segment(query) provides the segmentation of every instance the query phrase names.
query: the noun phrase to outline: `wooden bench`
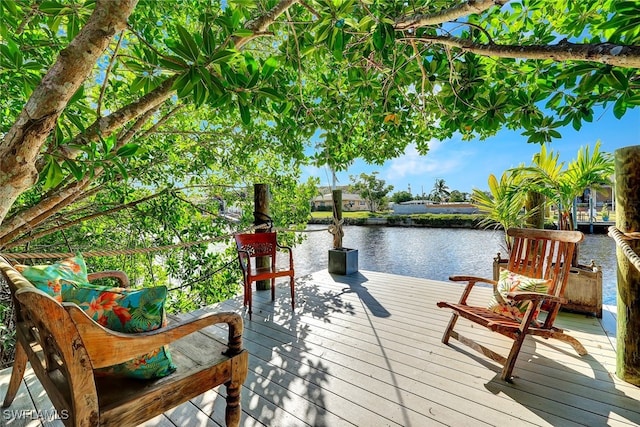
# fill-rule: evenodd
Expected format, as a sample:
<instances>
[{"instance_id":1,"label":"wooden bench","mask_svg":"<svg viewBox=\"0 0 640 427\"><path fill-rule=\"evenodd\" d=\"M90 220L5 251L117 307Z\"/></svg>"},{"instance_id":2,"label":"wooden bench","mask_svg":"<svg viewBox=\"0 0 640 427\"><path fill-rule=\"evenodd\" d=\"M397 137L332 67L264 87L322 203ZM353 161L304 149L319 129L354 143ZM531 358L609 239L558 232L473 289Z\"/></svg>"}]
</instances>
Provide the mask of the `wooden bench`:
<instances>
[{"instance_id":1,"label":"wooden bench","mask_svg":"<svg viewBox=\"0 0 640 427\"><path fill-rule=\"evenodd\" d=\"M4 279L11 290L16 310L16 354L11 377L3 407L11 405L22 380L28 361L56 409L64 424L68 426L135 426L162 413L221 384L225 384L227 393L225 419L228 426L239 426L241 413L240 392L248 371L248 353L242 346L243 321L240 315L230 312L208 314L149 332L133 334L123 334L106 329L92 320L81 308L74 304L58 302L32 285L4 259L0 257L0 279ZM94 376L94 370L124 362L167 344L177 368L176 372L160 379L146 380ZM199 331L203 328L219 323L227 323L229 333L228 343L219 342ZM119 273L93 274L88 277L119 276L121 283L126 284L126 275Z\"/></svg>"}]
</instances>

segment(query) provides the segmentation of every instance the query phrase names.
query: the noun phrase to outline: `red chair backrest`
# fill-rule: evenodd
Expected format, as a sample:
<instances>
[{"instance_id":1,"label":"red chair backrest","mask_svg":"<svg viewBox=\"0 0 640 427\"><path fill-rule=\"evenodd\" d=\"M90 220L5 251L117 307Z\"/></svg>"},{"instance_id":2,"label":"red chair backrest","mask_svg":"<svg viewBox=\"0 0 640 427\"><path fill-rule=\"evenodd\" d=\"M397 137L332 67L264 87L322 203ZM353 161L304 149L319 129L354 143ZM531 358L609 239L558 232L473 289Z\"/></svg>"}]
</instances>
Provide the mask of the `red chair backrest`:
<instances>
[{"instance_id":1,"label":"red chair backrest","mask_svg":"<svg viewBox=\"0 0 640 427\"><path fill-rule=\"evenodd\" d=\"M236 244L238 251L247 251L250 257L271 256L275 255L277 248L276 232L264 232L266 233L244 234L236 234L235 237Z\"/></svg>"}]
</instances>

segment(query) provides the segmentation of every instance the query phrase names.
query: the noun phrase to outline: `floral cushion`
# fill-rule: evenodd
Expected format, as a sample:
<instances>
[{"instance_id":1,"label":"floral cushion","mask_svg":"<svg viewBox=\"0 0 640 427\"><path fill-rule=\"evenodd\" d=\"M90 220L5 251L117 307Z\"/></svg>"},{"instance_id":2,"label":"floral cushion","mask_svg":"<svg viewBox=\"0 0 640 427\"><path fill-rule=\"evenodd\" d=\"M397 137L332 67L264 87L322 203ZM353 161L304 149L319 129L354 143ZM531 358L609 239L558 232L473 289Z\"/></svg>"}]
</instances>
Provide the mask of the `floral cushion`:
<instances>
[{"instance_id":1,"label":"floral cushion","mask_svg":"<svg viewBox=\"0 0 640 427\"><path fill-rule=\"evenodd\" d=\"M137 333L155 330L166 324L164 306L167 290L165 286L137 289L114 288L89 284L87 277L87 267L81 254L50 265L28 266L19 265L15 267L23 276L37 287L47 293L60 302L71 302L77 304L95 321L108 329L125 333ZM172 373L176 368L166 347L161 347L151 352L121 364L96 370L96 374L122 376L137 378L158 378Z\"/></svg>"},{"instance_id":2,"label":"floral cushion","mask_svg":"<svg viewBox=\"0 0 640 427\"><path fill-rule=\"evenodd\" d=\"M15 269L19 272L30 282L39 289L45 292L59 302L63 302L63 287L67 288L74 285L88 285L87 272L87 268L83 256L79 254L72 258L65 259L54 264L30 266L24 265L16 265Z\"/></svg>"},{"instance_id":3,"label":"floral cushion","mask_svg":"<svg viewBox=\"0 0 640 427\"><path fill-rule=\"evenodd\" d=\"M489 309L497 313L521 322L529 305L529 301L519 301L521 302L509 301L506 298L508 293L517 291L524 292L530 292L547 293L550 281L546 279L532 278L515 273L505 269L501 269L497 286L494 289L494 294L489 305ZM537 318L539 307L536 307L533 319Z\"/></svg>"},{"instance_id":4,"label":"floral cushion","mask_svg":"<svg viewBox=\"0 0 640 427\"><path fill-rule=\"evenodd\" d=\"M73 286L63 290L63 301L77 304L96 322L109 329L120 332L133 333L150 331L160 328L166 324L164 307L167 291L166 287L161 286L138 289L112 288L93 285L88 286ZM96 370L96 374L122 376L145 379L162 377L174 372L176 368L166 347L161 347L151 352L118 365Z\"/></svg>"}]
</instances>

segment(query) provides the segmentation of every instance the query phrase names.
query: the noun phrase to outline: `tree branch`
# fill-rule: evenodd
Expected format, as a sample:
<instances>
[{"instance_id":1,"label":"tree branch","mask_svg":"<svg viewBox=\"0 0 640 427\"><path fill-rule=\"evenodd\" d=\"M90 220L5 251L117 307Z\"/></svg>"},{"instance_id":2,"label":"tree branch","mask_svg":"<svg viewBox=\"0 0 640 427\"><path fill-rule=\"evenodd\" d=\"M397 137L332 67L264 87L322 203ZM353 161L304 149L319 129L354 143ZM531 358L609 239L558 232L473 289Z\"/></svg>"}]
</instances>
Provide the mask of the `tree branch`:
<instances>
[{"instance_id":1,"label":"tree branch","mask_svg":"<svg viewBox=\"0 0 640 427\"><path fill-rule=\"evenodd\" d=\"M123 130L112 150L112 152L130 141L135 135L151 118L159 109L161 105L156 105L155 107L150 109L140 116L138 116L135 122L129 129Z\"/></svg>"},{"instance_id":2,"label":"tree branch","mask_svg":"<svg viewBox=\"0 0 640 427\"><path fill-rule=\"evenodd\" d=\"M35 161L49 135L54 128L57 120L71 98L90 75L97 60L106 48L114 34L124 28L127 20L138 0L98 0L93 12L87 23L65 49L61 51L56 61L33 92L19 116L0 143L0 184L0 221L4 219L10 208L20 194L36 182L38 175L35 165Z\"/></svg>"},{"instance_id":3,"label":"tree branch","mask_svg":"<svg viewBox=\"0 0 640 427\"><path fill-rule=\"evenodd\" d=\"M87 176L83 180L74 182L43 199L33 206L12 216L8 221L4 221L0 226L0 248L1 248L19 234L31 230L53 215L72 203L78 200L83 195L82 191L88 187L91 181Z\"/></svg>"},{"instance_id":4,"label":"tree branch","mask_svg":"<svg viewBox=\"0 0 640 427\"><path fill-rule=\"evenodd\" d=\"M146 94L138 100L118 110L107 116L99 118L83 132L79 134L66 145L58 148L63 152L65 158L74 159L81 153L81 150L74 148L70 148L70 146L83 146L98 140L100 136L106 136L119 129L127 123L150 110L155 108L171 97L173 93L172 86L177 76L173 76L168 78L152 91ZM36 164L37 170L41 170L44 165L44 160L42 159Z\"/></svg>"},{"instance_id":5,"label":"tree branch","mask_svg":"<svg viewBox=\"0 0 640 427\"><path fill-rule=\"evenodd\" d=\"M144 138L148 136L153 133L158 133L158 129L180 110L185 106L183 105L178 105L162 117L151 127L142 134L140 138Z\"/></svg>"},{"instance_id":6,"label":"tree branch","mask_svg":"<svg viewBox=\"0 0 640 427\"><path fill-rule=\"evenodd\" d=\"M470 0L464 3L441 11L436 13L400 17L395 20L394 27L397 30L404 30L417 28L430 25L435 25L450 21L473 14L480 13L494 6L502 6L510 0Z\"/></svg>"},{"instance_id":7,"label":"tree branch","mask_svg":"<svg viewBox=\"0 0 640 427\"><path fill-rule=\"evenodd\" d=\"M161 104L173 95L172 86L178 75L169 77L153 90L134 102L105 117L100 117L82 133L77 136L66 145L59 148L65 158L75 159L82 151L68 146L82 146L99 139L99 135L106 136L123 126L130 121ZM247 23L246 28L262 35L268 26L272 24L275 20L298 0L283 0L270 11L253 21ZM239 37L234 40L237 49L258 36L255 34L247 37ZM36 170L41 170L44 165L44 160L40 159L36 165Z\"/></svg>"},{"instance_id":8,"label":"tree branch","mask_svg":"<svg viewBox=\"0 0 640 427\"><path fill-rule=\"evenodd\" d=\"M68 221L58 226L27 236L11 242L5 245L3 249L10 249L37 239L51 234L55 232L64 230L81 223L103 216L118 212L122 210L134 207L139 204L158 197L166 193L169 190L165 189L162 191L135 201L112 208L105 211L95 213L76 219L72 221Z\"/></svg>"},{"instance_id":9,"label":"tree branch","mask_svg":"<svg viewBox=\"0 0 640 427\"><path fill-rule=\"evenodd\" d=\"M111 71L115 62L122 40L123 36L123 32L121 31L119 36L118 41L115 47L108 66L105 71L105 75L104 80L102 85L97 103L96 116L99 117L101 116L101 111L102 103L109 79L108 78Z\"/></svg>"},{"instance_id":10,"label":"tree branch","mask_svg":"<svg viewBox=\"0 0 640 427\"><path fill-rule=\"evenodd\" d=\"M22 230L33 228L64 207L74 202L79 192L91 183L87 177L62 189L6 222L2 221L17 197L34 183L43 164L36 164L35 159L61 112L66 106L70 98L89 75L97 59L107 46L112 36L126 26L126 19L135 6L137 0L99 0L95 8L103 13L96 18L92 17L66 50L61 52L59 60L47 74L40 87L35 90L18 120L0 143L0 171L21 171L21 177L0 175L0 200L5 200L0 206L0 247L10 241ZM170 76L156 88L136 101L105 117L100 117L82 133L71 140L70 145L84 145L121 128L127 123L157 107L173 95L172 85L179 75ZM283 0L267 13L247 23L246 28L262 34L275 20L298 0ZM98 33L105 39L100 41L102 49L98 52L87 44L85 32ZM48 76L65 89L63 94L46 92L43 86ZM63 67L69 67L77 62L87 75L67 76ZM76 158L81 151L65 146L59 148L66 158ZM255 36L234 38L236 48L240 48ZM127 132L114 148L122 146L133 134ZM95 168L93 179L103 173L103 168ZM78 57L77 48L92 54ZM45 107L49 107L45 112L41 103L46 95ZM71 79L76 87L64 86ZM27 141L26 132L34 142Z\"/></svg>"},{"instance_id":11,"label":"tree branch","mask_svg":"<svg viewBox=\"0 0 640 427\"><path fill-rule=\"evenodd\" d=\"M298 3L299 0L281 0L278 4L273 7L270 11L248 22L245 26L246 29L256 32L263 32L282 14L293 5ZM237 48L246 43L238 44L245 38L239 38L235 43Z\"/></svg>"},{"instance_id":12,"label":"tree branch","mask_svg":"<svg viewBox=\"0 0 640 427\"><path fill-rule=\"evenodd\" d=\"M419 37L402 37L395 40L411 42L418 41L458 48L466 52L474 53L479 55L503 58L552 60L561 62L569 60L595 62L629 68L640 68L640 46L627 46L610 43L586 44L576 44L569 42L565 39L554 45L504 45L476 43L472 41L451 36L433 36L423 35Z\"/></svg>"}]
</instances>

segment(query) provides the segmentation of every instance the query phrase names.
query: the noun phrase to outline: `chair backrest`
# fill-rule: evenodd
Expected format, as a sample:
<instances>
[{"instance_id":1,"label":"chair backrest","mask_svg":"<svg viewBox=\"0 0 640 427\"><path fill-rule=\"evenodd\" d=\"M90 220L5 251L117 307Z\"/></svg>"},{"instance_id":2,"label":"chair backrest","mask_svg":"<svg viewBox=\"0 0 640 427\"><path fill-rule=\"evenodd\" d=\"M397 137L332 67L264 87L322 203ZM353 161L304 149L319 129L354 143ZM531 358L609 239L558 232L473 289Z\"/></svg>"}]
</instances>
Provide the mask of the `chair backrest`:
<instances>
[{"instance_id":1,"label":"chair backrest","mask_svg":"<svg viewBox=\"0 0 640 427\"><path fill-rule=\"evenodd\" d=\"M277 238L275 232L264 232L266 233L244 234L235 234L235 238L236 244L239 254L251 257L271 256L275 256L277 249Z\"/></svg>"},{"instance_id":2,"label":"chair backrest","mask_svg":"<svg viewBox=\"0 0 640 427\"><path fill-rule=\"evenodd\" d=\"M31 284L3 258L0 257L0 274L10 287L17 314L17 338L25 350L33 368L51 400L59 411L65 411L72 418L81 418L87 422L98 419L98 401L91 362L79 332L66 309L57 301ZM76 402L82 402L82 414L73 411L80 405Z\"/></svg>"},{"instance_id":3,"label":"chair backrest","mask_svg":"<svg viewBox=\"0 0 640 427\"><path fill-rule=\"evenodd\" d=\"M514 238L507 268L508 270L528 277L549 279L550 283L548 293L557 297L563 297L570 272L572 260L577 244L584 239L583 233L576 231L569 231L513 228L507 231L507 236ZM561 304L553 304L545 303L541 308L548 313L546 323L552 325Z\"/></svg>"}]
</instances>

